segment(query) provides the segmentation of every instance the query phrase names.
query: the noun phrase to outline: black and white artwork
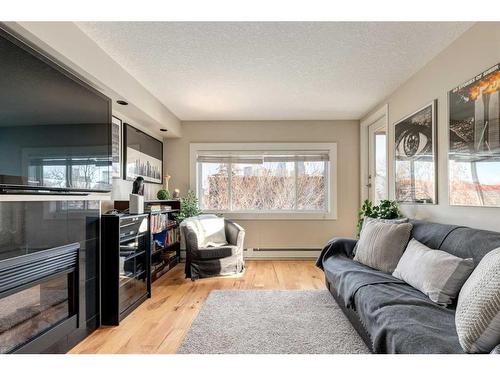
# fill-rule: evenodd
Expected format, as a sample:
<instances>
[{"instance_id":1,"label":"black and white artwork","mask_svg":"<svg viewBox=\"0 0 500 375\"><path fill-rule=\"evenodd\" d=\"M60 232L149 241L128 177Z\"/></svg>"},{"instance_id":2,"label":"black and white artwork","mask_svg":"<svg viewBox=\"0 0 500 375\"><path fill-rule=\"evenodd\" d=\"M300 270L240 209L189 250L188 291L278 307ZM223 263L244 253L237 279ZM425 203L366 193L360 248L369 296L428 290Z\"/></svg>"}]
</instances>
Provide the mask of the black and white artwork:
<instances>
[{"instance_id":1,"label":"black and white artwork","mask_svg":"<svg viewBox=\"0 0 500 375\"><path fill-rule=\"evenodd\" d=\"M451 205L500 207L500 67L499 63L457 87L449 92L449 199Z\"/></svg>"},{"instance_id":2,"label":"black and white artwork","mask_svg":"<svg viewBox=\"0 0 500 375\"><path fill-rule=\"evenodd\" d=\"M122 121L113 115L112 120L112 178L122 178L122 162L121 164L122 156Z\"/></svg>"},{"instance_id":3,"label":"black and white artwork","mask_svg":"<svg viewBox=\"0 0 500 375\"><path fill-rule=\"evenodd\" d=\"M162 184L163 156L163 143L155 138L139 130L128 124L124 124L125 128L124 134L125 140L125 178L128 180L134 180L138 177L143 177L145 182Z\"/></svg>"},{"instance_id":4,"label":"black and white artwork","mask_svg":"<svg viewBox=\"0 0 500 375\"><path fill-rule=\"evenodd\" d=\"M395 124L395 196L396 200L402 203L437 204L436 183L436 119L435 115L436 107L436 101L433 102L402 119Z\"/></svg>"}]
</instances>

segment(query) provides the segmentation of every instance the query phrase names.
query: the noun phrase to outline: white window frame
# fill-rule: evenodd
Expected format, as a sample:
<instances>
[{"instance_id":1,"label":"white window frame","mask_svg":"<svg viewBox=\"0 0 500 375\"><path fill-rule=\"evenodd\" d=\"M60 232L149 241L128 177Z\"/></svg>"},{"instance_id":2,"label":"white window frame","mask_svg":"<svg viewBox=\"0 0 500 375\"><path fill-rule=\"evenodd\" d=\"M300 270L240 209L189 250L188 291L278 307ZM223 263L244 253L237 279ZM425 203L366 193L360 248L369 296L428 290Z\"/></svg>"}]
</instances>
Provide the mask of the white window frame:
<instances>
[{"instance_id":1,"label":"white window frame","mask_svg":"<svg viewBox=\"0 0 500 375\"><path fill-rule=\"evenodd\" d=\"M327 209L325 212L312 211L248 211L210 210L203 210L207 213L220 213L229 219L270 220L337 220L337 143L190 143L190 188L196 195L199 199L199 178L200 172L198 168L197 158L199 154L216 151L229 153L232 151L244 152L245 154L262 151L307 152L321 151L328 152L330 161L328 162Z\"/></svg>"}]
</instances>

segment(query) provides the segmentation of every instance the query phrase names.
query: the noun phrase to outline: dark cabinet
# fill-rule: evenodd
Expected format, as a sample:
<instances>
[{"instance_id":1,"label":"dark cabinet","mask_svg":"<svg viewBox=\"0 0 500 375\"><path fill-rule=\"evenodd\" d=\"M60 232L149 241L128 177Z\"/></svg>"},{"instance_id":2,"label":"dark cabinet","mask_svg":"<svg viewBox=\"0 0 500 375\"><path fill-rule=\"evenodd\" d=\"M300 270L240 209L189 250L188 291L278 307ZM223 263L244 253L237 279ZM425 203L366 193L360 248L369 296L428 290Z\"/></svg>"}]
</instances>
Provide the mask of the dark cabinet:
<instances>
[{"instance_id":1,"label":"dark cabinet","mask_svg":"<svg viewBox=\"0 0 500 375\"><path fill-rule=\"evenodd\" d=\"M102 312L101 321L103 325L117 325L125 317L151 295L150 261L151 253L149 215L145 214L138 215L102 215L102 227L101 272L102 277L101 294L101 304Z\"/></svg>"}]
</instances>

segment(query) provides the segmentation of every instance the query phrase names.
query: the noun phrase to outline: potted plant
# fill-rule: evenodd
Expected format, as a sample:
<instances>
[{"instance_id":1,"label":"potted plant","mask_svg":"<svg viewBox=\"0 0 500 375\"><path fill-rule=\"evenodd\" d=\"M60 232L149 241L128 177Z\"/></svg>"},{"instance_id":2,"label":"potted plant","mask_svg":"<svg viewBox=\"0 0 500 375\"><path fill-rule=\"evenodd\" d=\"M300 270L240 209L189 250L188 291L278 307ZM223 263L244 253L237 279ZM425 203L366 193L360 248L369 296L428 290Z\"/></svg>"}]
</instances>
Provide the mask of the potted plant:
<instances>
[{"instance_id":1,"label":"potted plant","mask_svg":"<svg viewBox=\"0 0 500 375\"><path fill-rule=\"evenodd\" d=\"M175 215L175 219L179 225L183 220L184 220L190 217L197 216L202 213L198 206L198 200L196 196L193 191L188 191L185 197L181 198L180 210L178 214Z\"/></svg>"},{"instance_id":2,"label":"potted plant","mask_svg":"<svg viewBox=\"0 0 500 375\"><path fill-rule=\"evenodd\" d=\"M373 204L370 200L365 200L358 213L357 234L358 238L360 235L364 220L367 217L373 218L390 219L396 219L402 217L401 213L399 209L399 205L397 201L389 200L381 200L378 206Z\"/></svg>"}]
</instances>

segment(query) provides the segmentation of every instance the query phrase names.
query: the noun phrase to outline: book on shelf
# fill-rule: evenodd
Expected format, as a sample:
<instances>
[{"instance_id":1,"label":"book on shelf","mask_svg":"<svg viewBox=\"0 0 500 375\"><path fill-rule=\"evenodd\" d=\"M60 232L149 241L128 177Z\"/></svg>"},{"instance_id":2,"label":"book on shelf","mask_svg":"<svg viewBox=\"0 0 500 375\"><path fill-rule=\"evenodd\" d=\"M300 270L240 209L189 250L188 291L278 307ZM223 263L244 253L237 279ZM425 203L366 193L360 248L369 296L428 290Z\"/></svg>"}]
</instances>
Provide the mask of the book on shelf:
<instances>
[{"instance_id":1,"label":"book on shelf","mask_svg":"<svg viewBox=\"0 0 500 375\"><path fill-rule=\"evenodd\" d=\"M148 207L150 212L153 213L157 213L162 211L162 206L159 204L152 204L154 205L149 205Z\"/></svg>"}]
</instances>

